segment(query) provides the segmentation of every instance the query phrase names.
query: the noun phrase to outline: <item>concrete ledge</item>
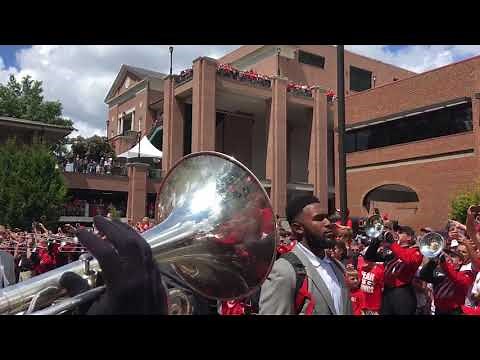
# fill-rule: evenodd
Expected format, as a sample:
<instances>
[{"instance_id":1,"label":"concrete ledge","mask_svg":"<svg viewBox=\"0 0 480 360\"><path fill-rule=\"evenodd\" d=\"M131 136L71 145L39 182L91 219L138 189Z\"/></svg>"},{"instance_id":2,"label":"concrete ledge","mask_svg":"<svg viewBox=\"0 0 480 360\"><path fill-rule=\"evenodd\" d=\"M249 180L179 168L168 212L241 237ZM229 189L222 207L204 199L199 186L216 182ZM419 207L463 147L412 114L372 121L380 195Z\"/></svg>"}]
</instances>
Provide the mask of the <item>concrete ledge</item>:
<instances>
[{"instance_id":1,"label":"concrete ledge","mask_svg":"<svg viewBox=\"0 0 480 360\"><path fill-rule=\"evenodd\" d=\"M138 162L134 162L132 163L127 163L126 166L129 167L142 167L147 168L151 165L144 163Z\"/></svg>"},{"instance_id":2,"label":"concrete ledge","mask_svg":"<svg viewBox=\"0 0 480 360\"><path fill-rule=\"evenodd\" d=\"M194 63L201 60L205 60L205 61L217 64L218 62L217 60L209 57L201 56L194 59L192 63Z\"/></svg>"}]
</instances>

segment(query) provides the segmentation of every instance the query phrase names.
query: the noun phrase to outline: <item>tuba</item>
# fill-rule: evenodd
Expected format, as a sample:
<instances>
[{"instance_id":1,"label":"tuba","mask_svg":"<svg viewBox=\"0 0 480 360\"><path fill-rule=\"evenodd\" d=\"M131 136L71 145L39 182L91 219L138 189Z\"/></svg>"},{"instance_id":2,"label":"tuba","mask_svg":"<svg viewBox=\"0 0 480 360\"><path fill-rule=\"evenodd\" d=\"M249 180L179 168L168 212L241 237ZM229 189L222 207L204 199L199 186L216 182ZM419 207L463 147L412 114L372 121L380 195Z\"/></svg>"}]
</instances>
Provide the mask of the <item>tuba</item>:
<instances>
[{"instance_id":1,"label":"tuba","mask_svg":"<svg viewBox=\"0 0 480 360\"><path fill-rule=\"evenodd\" d=\"M188 155L179 161L168 173L162 183L158 195L158 225L141 234L151 247L154 259L194 292L208 299L219 300L230 300L251 295L266 278L274 262L277 237L275 217L267 194L259 181L247 167L231 157L215 152L199 152ZM86 253L79 260L17 284L0 290L0 314L61 314L72 310L81 304L98 298L105 289L97 284L98 275L101 271L98 262ZM70 299L59 285L60 277L70 270L88 280L91 289ZM186 299L180 292L168 291L174 298L170 305L171 312L182 312Z\"/></svg>"},{"instance_id":2,"label":"tuba","mask_svg":"<svg viewBox=\"0 0 480 360\"><path fill-rule=\"evenodd\" d=\"M445 247L446 242L443 236L435 232L429 232L419 239L418 243L420 251L425 257L430 258L435 258L439 256L442 252Z\"/></svg>"}]
</instances>

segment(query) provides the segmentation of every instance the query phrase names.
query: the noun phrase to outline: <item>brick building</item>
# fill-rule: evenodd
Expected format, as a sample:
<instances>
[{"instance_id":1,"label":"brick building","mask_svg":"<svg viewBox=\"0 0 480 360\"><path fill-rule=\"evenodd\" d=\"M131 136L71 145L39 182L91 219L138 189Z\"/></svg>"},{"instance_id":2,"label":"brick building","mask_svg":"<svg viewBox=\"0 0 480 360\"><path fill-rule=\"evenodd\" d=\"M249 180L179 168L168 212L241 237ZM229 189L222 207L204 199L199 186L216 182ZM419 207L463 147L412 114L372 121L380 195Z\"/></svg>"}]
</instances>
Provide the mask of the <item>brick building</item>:
<instances>
[{"instance_id":1,"label":"brick building","mask_svg":"<svg viewBox=\"0 0 480 360\"><path fill-rule=\"evenodd\" d=\"M469 186L478 178L480 101L480 56L463 61L364 91L346 98L346 134L348 203L353 215L366 215L368 207L375 207L395 218L418 229L421 225L440 229L446 224L451 199L459 191ZM338 190L338 177L335 185Z\"/></svg>"},{"instance_id":2,"label":"brick building","mask_svg":"<svg viewBox=\"0 0 480 360\"><path fill-rule=\"evenodd\" d=\"M109 107L107 123L108 135L118 153L135 144L135 131L148 134L151 142L163 151L162 170L167 172L176 161L191 152L206 150L219 151L235 157L249 167L263 183L270 195L276 213L284 217L287 198L296 193L316 193L325 209L334 207L334 107L327 97L329 90L336 91L336 47L324 45L257 45L241 47L217 60L203 57L193 60L192 68L172 77L152 71L123 65L105 100ZM415 74L406 70L346 51L345 58L347 96L411 77ZM134 198L145 196L140 191Z\"/></svg>"}]
</instances>

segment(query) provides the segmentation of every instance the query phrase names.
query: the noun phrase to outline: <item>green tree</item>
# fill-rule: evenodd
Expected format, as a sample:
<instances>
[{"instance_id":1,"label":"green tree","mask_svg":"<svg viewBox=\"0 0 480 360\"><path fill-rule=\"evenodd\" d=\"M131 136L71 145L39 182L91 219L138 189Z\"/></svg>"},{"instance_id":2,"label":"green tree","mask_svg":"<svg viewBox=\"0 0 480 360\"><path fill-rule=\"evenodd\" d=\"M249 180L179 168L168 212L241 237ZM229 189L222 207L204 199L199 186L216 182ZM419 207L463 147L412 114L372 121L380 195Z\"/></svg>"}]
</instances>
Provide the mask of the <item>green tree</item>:
<instances>
[{"instance_id":1,"label":"green tree","mask_svg":"<svg viewBox=\"0 0 480 360\"><path fill-rule=\"evenodd\" d=\"M464 224L466 223L466 219L468 207L472 205L480 204L480 182L478 182L469 188L459 192L452 200L451 203L450 218L454 220L458 221Z\"/></svg>"},{"instance_id":2,"label":"green tree","mask_svg":"<svg viewBox=\"0 0 480 360\"><path fill-rule=\"evenodd\" d=\"M43 95L42 81L32 80L30 76L25 76L19 83L14 75L10 75L9 81L4 85L0 83L0 116L6 116L41 122L49 124L72 127L74 123L70 120L62 117L62 104L57 101L45 101Z\"/></svg>"},{"instance_id":3,"label":"green tree","mask_svg":"<svg viewBox=\"0 0 480 360\"><path fill-rule=\"evenodd\" d=\"M33 220L38 220L44 215L47 228L55 224L58 220L67 192L63 177L57 168L55 158L50 150L42 144L26 145L18 145L14 139L10 139L6 144L0 146L0 195L0 224L4 224L25 229L30 227Z\"/></svg>"},{"instance_id":4,"label":"green tree","mask_svg":"<svg viewBox=\"0 0 480 360\"><path fill-rule=\"evenodd\" d=\"M102 157L106 158L110 157L114 157L115 153L110 143L108 142L106 137L102 137L95 135L89 138L84 138L80 136L71 140L72 144L70 157L75 158L77 155L81 157L86 157L90 160L99 161Z\"/></svg>"}]
</instances>

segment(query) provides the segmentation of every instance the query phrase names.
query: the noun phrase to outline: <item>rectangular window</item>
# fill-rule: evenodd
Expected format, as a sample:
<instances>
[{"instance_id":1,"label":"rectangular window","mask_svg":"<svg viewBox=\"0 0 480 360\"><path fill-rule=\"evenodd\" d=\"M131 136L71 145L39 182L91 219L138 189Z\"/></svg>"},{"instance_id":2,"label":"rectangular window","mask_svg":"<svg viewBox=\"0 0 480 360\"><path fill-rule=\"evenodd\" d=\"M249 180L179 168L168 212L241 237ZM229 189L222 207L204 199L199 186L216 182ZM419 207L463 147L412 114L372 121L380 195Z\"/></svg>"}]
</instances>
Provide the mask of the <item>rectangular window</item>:
<instances>
[{"instance_id":1,"label":"rectangular window","mask_svg":"<svg viewBox=\"0 0 480 360\"><path fill-rule=\"evenodd\" d=\"M127 131L133 130L134 112L134 111L125 115L122 120L122 132L123 134Z\"/></svg>"},{"instance_id":2,"label":"rectangular window","mask_svg":"<svg viewBox=\"0 0 480 360\"><path fill-rule=\"evenodd\" d=\"M301 63L310 65L318 67L324 69L325 63L325 59L324 57L299 50L299 62Z\"/></svg>"},{"instance_id":3,"label":"rectangular window","mask_svg":"<svg viewBox=\"0 0 480 360\"><path fill-rule=\"evenodd\" d=\"M360 92L371 88L372 84L372 72L352 66L350 66L350 90Z\"/></svg>"},{"instance_id":4,"label":"rectangular window","mask_svg":"<svg viewBox=\"0 0 480 360\"><path fill-rule=\"evenodd\" d=\"M428 139L471 131L473 128L471 102L426 112L379 124L365 127L355 130L346 131L345 144L345 150L347 153L378 148L399 144Z\"/></svg>"}]
</instances>

